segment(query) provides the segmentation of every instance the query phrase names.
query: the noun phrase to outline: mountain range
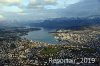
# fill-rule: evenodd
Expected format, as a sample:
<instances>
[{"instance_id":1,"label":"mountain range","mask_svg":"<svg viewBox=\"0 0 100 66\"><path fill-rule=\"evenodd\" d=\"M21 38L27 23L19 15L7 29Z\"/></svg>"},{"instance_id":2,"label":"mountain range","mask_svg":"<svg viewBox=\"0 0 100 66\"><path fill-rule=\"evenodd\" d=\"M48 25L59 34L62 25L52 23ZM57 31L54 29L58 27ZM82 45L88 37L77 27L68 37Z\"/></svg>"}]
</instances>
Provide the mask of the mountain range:
<instances>
[{"instance_id":1,"label":"mountain range","mask_svg":"<svg viewBox=\"0 0 100 66\"><path fill-rule=\"evenodd\" d=\"M58 18L45 20L38 23L30 23L30 26L41 27L49 29L81 29L79 28L86 26L84 27L88 26L86 27L94 25L100 25L100 15L96 15L92 16L84 17L78 18L80 17L74 18Z\"/></svg>"}]
</instances>

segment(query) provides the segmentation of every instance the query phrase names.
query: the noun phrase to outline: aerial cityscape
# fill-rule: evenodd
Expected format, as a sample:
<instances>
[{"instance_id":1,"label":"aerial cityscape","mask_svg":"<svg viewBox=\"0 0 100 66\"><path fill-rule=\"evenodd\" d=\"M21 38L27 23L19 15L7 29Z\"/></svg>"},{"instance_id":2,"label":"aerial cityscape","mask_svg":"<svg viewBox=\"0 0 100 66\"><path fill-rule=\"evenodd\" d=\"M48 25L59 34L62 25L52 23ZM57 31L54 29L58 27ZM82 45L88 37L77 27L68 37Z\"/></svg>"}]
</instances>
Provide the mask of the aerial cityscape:
<instances>
[{"instance_id":1,"label":"aerial cityscape","mask_svg":"<svg viewBox=\"0 0 100 66\"><path fill-rule=\"evenodd\" d=\"M100 66L100 11L100 1L98 0L0 0L0 66Z\"/></svg>"},{"instance_id":2,"label":"aerial cityscape","mask_svg":"<svg viewBox=\"0 0 100 66\"><path fill-rule=\"evenodd\" d=\"M22 38L20 37L28 34L28 32L34 31L32 32L42 30L39 28L31 28L17 27L3 28L0 31L0 45L1 43L0 50L0 59L1 57L0 64L2 66L57 66L59 65L64 66L68 65L70 66L77 65L81 65L86 66L84 65L98 66L99 63L100 65L100 58L99 60L100 54L100 36L100 31L99 27L95 26L97 27L92 27L86 28L79 30L64 30L60 29L60 30L54 32L50 32L59 43L60 44L54 44L43 42L30 40L26 38ZM55 61L49 61L50 58L55 59L65 59L70 60L65 63L60 60L57 62L59 60ZM86 58L84 62L82 59L82 58ZM72 60L73 59L76 61L72 62ZM61 62L62 63L58 63L60 62Z\"/></svg>"}]
</instances>

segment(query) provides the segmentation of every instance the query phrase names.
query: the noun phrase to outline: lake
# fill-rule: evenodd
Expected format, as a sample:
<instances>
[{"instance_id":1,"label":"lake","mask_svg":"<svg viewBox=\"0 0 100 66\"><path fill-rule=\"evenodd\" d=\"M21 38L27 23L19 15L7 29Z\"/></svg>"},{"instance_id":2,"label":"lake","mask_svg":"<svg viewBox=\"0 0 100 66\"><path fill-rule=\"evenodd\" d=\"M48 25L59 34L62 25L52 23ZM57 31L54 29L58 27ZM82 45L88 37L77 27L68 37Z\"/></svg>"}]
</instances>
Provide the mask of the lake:
<instances>
[{"instance_id":1,"label":"lake","mask_svg":"<svg viewBox=\"0 0 100 66\"><path fill-rule=\"evenodd\" d=\"M22 37L26 38L30 40L37 41L44 42L52 44L58 44L59 43L54 37L51 33L48 33L53 30L48 30L41 28L41 30L36 31L32 31L28 33L29 34Z\"/></svg>"}]
</instances>

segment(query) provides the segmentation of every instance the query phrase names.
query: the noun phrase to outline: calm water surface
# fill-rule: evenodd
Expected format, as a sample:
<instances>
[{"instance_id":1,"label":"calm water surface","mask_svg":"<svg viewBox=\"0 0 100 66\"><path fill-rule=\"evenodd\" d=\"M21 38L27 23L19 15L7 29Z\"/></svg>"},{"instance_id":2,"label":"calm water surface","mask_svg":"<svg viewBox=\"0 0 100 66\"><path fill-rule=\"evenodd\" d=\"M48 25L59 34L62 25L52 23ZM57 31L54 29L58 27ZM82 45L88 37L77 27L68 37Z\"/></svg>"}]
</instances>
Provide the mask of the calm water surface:
<instances>
[{"instance_id":1,"label":"calm water surface","mask_svg":"<svg viewBox=\"0 0 100 66\"><path fill-rule=\"evenodd\" d=\"M42 28L41 29L41 30L29 32L28 35L24 36L22 37L24 37L31 40L36 41L45 42L54 44L58 44L60 42L56 41L56 40L52 34L47 32L50 32L50 30L46 30Z\"/></svg>"}]
</instances>

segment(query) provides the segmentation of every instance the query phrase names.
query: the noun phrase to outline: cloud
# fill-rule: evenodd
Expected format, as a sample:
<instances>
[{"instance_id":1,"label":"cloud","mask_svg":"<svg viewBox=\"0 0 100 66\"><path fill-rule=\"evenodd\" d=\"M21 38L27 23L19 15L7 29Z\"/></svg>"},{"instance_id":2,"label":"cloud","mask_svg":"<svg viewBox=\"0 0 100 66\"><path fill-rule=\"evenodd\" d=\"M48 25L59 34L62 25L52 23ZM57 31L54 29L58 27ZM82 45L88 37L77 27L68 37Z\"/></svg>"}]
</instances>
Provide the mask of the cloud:
<instances>
[{"instance_id":1,"label":"cloud","mask_svg":"<svg viewBox=\"0 0 100 66\"><path fill-rule=\"evenodd\" d=\"M69 17L69 16L74 17L80 16L78 17L83 16L87 16L96 15L100 15L100 4L99 0L84 0L78 3L74 4L71 5L71 6L64 8L66 9L61 10L60 9L58 14L61 15Z\"/></svg>"},{"instance_id":2,"label":"cloud","mask_svg":"<svg viewBox=\"0 0 100 66\"><path fill-rule=\"evenodd\" d=\"M30 13L21 12L23 13L16 13L20 16L26 16Z\"/></svg>"},{"instance_id":3,"label":"cloud","mask_svg":"<svg viewBox=\"0 0 100 66\"><path fill-rule=\"evenodd\" d=\"M58 1L56 0L30 0L30 4L35 5L51 5L56 3Z\"/></svg>"},{"instance_id":4,"label":"cloud","mask_svg":"<svg viewBox=\"0 0 100 66\"><path fill-rule=\"evenodd\" d=\"M44 0L44 2L48 5L55 5L57 2L57 0Z\"/></svg>"},{"instance_id":5,"label":"cloud","mask_svg":"<svg viewBox=\"0 0 100 66\"><path fill-rule=\"evenodd\" d=\"M2 15L0 15L0 20L4 19L4 16Z\"/></svg>"},{"instance_id":6,"label":"cloud","mask_svg":"<svg viewBox=\"0 0 100 66\"><path fill-rule=\"evenodd\" d=\"M22 0L0 0L0 4L8 5L17 4L21 4Z\"/></svg>"},{"instance_id":7,"label":"cloud","mask_svg":"<svg viewBox=\"0 0 100 66\"><path fill-rule=\"evenodd\" d=\"M0 0L0 12L4 13L7 12L18 13L16 12L20 13L18 12L23 12L25 10L21 7L23 6L24 8L23 3L24 0Z\"/></svg>"},{"instance_id":8,"label":"cloud","mask_svg":"<svg viewBox=\"0 0 100 66\"><path fill-rule=\"evenodd\" d=\"M53 5L57 4L57 0L30 0L29 7L30 7L34 9L42 9L46 6L49 5Z\"/></svg>"},{"instance_id":9,"label":"cloud","mask_svg":"<svg viewBox=\"0 0 100 66\"><path fill-rule=\"evenodd\" d=\"M37 4L37 0L30 0L30 4L34 4L32 5Z\"/></svg>"},{"instance_id":10,"label":"cloud","mask_svg":"<svg viewBox=\"0 0 100 66\"><path fill-rule=\"evenodd\" d=\"M75 4L81 1L84 1L82 0L31 0L29 6L29 7L37 9L35 8L39 9L37 8L41 8L44 9L42 8L49 9L54 9L65 8L70 5Z\"/></svg>"},{"instance_id":11,"label":"cloud","mask_svg":"<svg viewBox=\"0 0 100 66\"><path fill-rule=\"evenodd\" d=\"M3 17L6 16L7 20L9 19L10 20L30 20L39 19L43 18L41 19L51 18L66 17L80 16L91 15L96 14L100 14L100 5L99 7L100 3L99 0L0 0L0 12L3 12L3 14L1 15L5 15L0 18L4 18Z\"/></svg>"},{"instance_id":12,"label":"cloud","mask_svg":"<svg viewBox=\"0 0 100 66\"><path fill-rule=\"evenodd\" d=\"M82 0L65 0L65 4L73 4L77 3L81 1L84 1Z\"/></svg>"},{"instance_id":13,"label":"cloud","mask_svg":"<svg viewBox=\"0 0 100 66\"><path fill-rule=\"evenodd\" d=\"M23 9L18 7L19 6L6 6L2 7L2 9L0 9L2 12L10 12L15 13L19 13L25 11Z\"/></svg>"}]
</instances>

